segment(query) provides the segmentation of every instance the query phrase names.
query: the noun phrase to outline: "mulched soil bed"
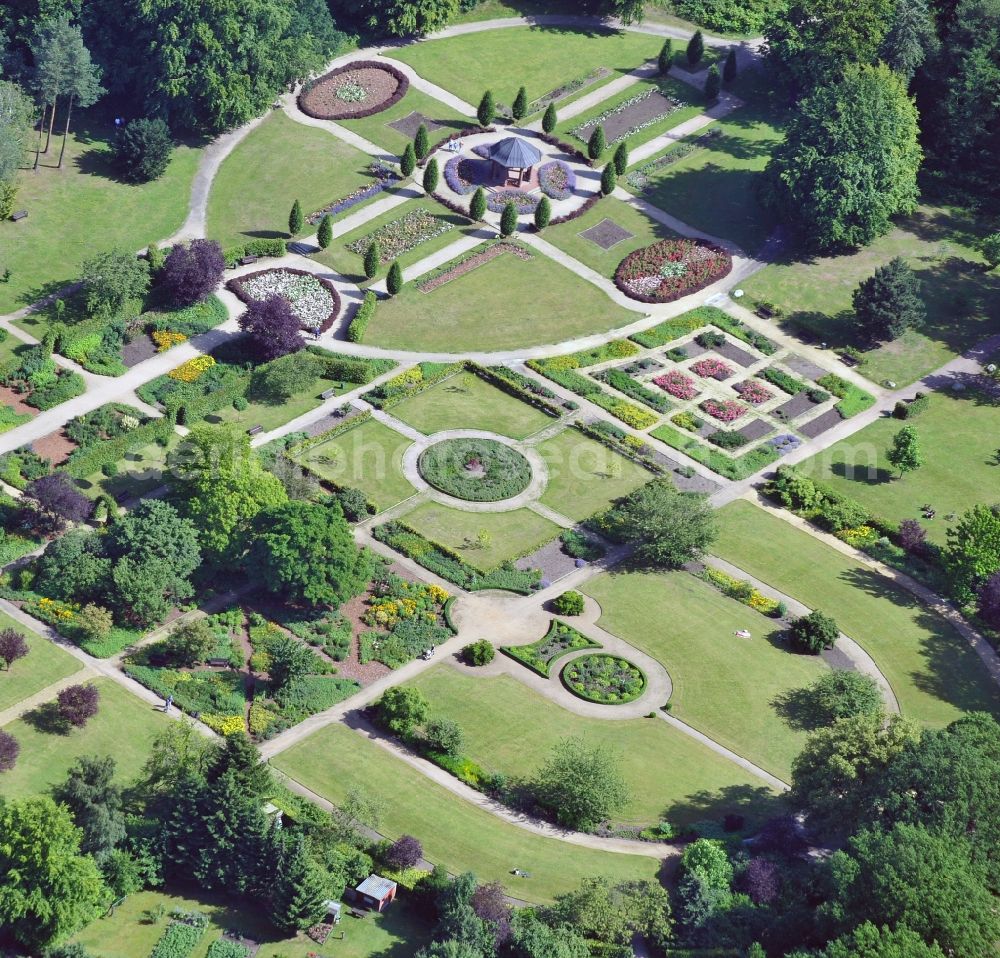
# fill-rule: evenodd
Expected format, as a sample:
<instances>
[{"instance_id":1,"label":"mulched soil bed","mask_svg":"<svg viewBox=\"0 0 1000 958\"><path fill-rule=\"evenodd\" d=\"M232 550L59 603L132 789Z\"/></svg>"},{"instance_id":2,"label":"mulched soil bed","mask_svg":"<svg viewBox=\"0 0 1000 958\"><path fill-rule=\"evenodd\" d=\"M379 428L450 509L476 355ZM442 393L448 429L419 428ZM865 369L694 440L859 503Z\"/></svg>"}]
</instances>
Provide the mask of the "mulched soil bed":
<instances>
[{"instance_id":1,"label":"mulched soil bed","mask_svg":"<svg viewBox=\"0 0 1000 958\"><path fill-rule=\"evenodd\" d=\"M578 234L604 250L608 250L624 240L631 238L635 235L619 225L608 217Z\"/></svg>"},{"instance_id":2,"label":"mulched soil bed","mask_svg":"<svg viewBox=\"0 0 1000 958\"><path fill-rule=\"evenodd\" d=\"M775 410L774 413L789 420L794 419L815 408L815 404L808 396L806 390L798 393Z\"/></svg>"},{"instance_id":3,"label":"mulched soil bed","mask_svg":"<svg viewBox=\"0 0 1000 958\"><path fill-rule=\"evenodd\" d=\"M516 561L515 566L519 569L525 571L536 569L541 571L542 579L550 582L554 582L576 569L575 560L563 552L561 540L557 538L543 546L531 554Z\"/></svg>"},{"instance_id":4,"label":"mulched soil bed","mask_svg":"<svg viewBox=\"0 0 1000 958\"><path fill-rule=\"evenodd\" d=\"M423 293L429 293L443 285L468 273L501 255L508 252L523 260L528 260L532 258L530 253L518 246L508 243L499 243L486 250L463 260L450 269L433 277L417 287Z\"/></svg>"},{"instance_id":5,"label":"mulched soil bed","mask_svg":"<svg viewBox=\"0 0 1000 958\"><path fill-rule=\"evenodd\" d=\"M7 386L0 386L0 403L12 408L17 414L27 414L34 416L38 414L39 410L33 407L26 405L24 401L27 397L29 393L19 393Z\"/></svg>"},{"instance_id":6,"label":"mulched soil bed","mask_svg":"<svg viewBox=\"0 0 1000 958\"><path fill-rule=\"evenodd\" d=\"M798 356L792 355L783 360L784 364L792 371L805 378L815 381L828 374L828 370L809 360Z\"/></svg>"},{"instance_id":7,"label":"mulched soil bed","mask_svg":"<svg viewBox=\"0 0 1000 958\"><path fill-rule=\"evenodd\" d=\"M302 431L310 438L318 436L336 426L355 418L363 412L356 407L350 405L345 416L338 416L332 413L310 424Z\"/></svg>"},{"instance_id":8,"label":"mulched soil bed","mask_svg":"<svg viewBox=\"0 0 1000 958\"><path fill-rule=\"evenodd\" d=\"M808 438L814 438L819 435L840 423L842 418L837 410L833 409L798 427L800 433Z\"/></svg>"},{"instance_id":9,"label":"mulched soil bed","mask_svg":"<svg viewBox=\"0 0 1000 958\"><path fill-rule=\"evenodd\" d=\"M41 457L49 460L53 466L58 466L65 462L71 453L77 448L77 444L67 437L61 429L32 442L31 449Z\"/></svg>"},{"instance_id":10,"label":"mulched soil bed","mask_svg":"<svg viewBox=\"0 0 1000 958\"><path fill-rule=\"evenodd\" d=\"M771 425L764 420L755 418L738 430L738 433L746 438L748 442L752 442L756 440L772 434L776 430Z\"/></svg>"},{"instance_id":11,"label":"mulched soil bed","mask_svg":"<svg viewBox=\"0 0 1000 958\"><path fill-rule=\"evenodd\" d=\"M408 89L409 81L405 74L391 65L375 61L358 60L336 69L304 87L298 98L298 104L303 113L314 118L331 120L364 118L386 110L402 99ZM368 96L357 102L349 102L339 98L336 91L351 79L366 89Z\"/></svg>"},{"instance_id":12,"label":"mulched soil bed","mask_svg":"<svg viewBox=\"0 0 1000 958\"><path fill-rule=\"evenodd\" d=\"M430 119L417 111L414 111L406 116L397 120L386 124L408 138L413 139L422 123L425 127L429 134L438 129L442 128L442 125Z\"/></svg>"},{"instance_id":13,"label":"mulched soil bed","mask_svg":"<svg viewBox=\"0 0 1000 958\"><path fill-rule=\"evenodd\" d=\"M732 361L743 367L749 367L758 361L757 357L745 350L731 343L727 340L724 344L715 348L715 352L723 357Z\"/></svg>"},{"instance_id":14,"label":"mulched soil bed","mask_svg":"<svg viewBox=\"0 0 1000 958\"><path fill-rule=\"evenodd\" d=\"M125 367L130 368L158 354L156 345L148 334L142 333L125 344L122 349L122 360Z\"/></svg>"},{"instance_id":15,"label":"mulched soil bed","mask_svg":"<svg viewBox=\"0 0 1000 958\"><path fill-rule=\"evenodd\" d=\"M677 103L655 90L651 95L626 109L609 117L601 123L607 142L612 143L620 136L643 124L670 114L677 109ZM574 132L582 141L587 141L597 123L592 122Z\"/></svg>"}]
</instances>

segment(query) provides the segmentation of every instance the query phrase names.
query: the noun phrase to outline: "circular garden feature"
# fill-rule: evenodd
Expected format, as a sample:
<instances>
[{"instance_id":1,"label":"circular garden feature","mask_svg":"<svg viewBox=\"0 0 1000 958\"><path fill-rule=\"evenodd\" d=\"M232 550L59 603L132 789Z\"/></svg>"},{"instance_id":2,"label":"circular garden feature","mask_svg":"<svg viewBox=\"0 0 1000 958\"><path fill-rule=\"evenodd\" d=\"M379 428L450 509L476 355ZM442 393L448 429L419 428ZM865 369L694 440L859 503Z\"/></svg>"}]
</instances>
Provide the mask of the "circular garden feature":
<instances>
[{"instance_id":1,"label":"circular garden feature","mask_svg":"<svg viewBox=\"0 0 1000 958\"><path fill-rule=\"evenodd\" d=\"M397 103L407 92L409 81L405 74L389 64L376 61L359 60L333 70L304 86L298 97L298 104L303 113L314 118L331 120L363 118L383 111Z\"/></svg>"},{"instance_id":2,"label":"circular garden feature","mask_svg":"<svg viewBox=\"0 0 1000 958\"><path fill-rule=\"evenodd\" d=\"M646 678L642 670L627 660L607 653L595 653L582 656L568 663L562 670L561 677L566 688L579 698L595 703L614 705L632 702L642 695L646 687Z\"/></svg>"},{"instance_id":3,"label":"circular garden feature","mask_svg":"<svg viewBox=\"0 0 1000 958\"><path fill-rule=\"evenodd\" d=\"M457 498L469 501L489 502L507 499L517 495L527 489L532 477L531 465L520 452L498 441L484 438L444 439L422 451L418 461L418 469L425 480L435 489Z\"/></svg>"},{"instance_id":4,"label":"circular garden feature","mask_svg":"<svg viewBox=\"0 0 1000 958\"><path fill-rule=\"evenodd\" d=\"M663 240L633 252L624 258L616 269L614 280L617 287L630 298L646 303L666 303L704 289L728 274L732 268L732 258L728 251L707 242L685 238Z\"/></svg>"}]
</instances>

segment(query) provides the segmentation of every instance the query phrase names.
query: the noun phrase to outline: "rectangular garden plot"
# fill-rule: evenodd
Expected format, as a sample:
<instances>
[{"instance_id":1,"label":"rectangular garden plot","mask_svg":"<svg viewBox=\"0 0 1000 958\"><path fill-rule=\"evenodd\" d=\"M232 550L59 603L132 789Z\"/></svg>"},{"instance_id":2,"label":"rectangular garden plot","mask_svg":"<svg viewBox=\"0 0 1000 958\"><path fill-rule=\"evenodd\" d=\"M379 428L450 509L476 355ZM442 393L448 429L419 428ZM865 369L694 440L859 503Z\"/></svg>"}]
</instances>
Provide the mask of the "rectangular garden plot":
<instances>
[{"instance_id":1,"label":"rectangular garden plot","mask_svg":"<svg viewBox=\"0 0 1000 958\"><path fill-rule=\"evenodd\" d=\"M814 438L827 431L843 421L843 418L836 409L832 409L797 427L802 434L808 438Z\"/></svg>"},{"instance_id":2,"label":"rectangular garden plot","mask_svg":"<svg viewBox=\"0 0 1000 958\"><path fill-rule=\"evenodd\" d=\"M743 367L748 367L758 362L758 358L746 350L741 348L726 340L724 343L715 347L715 351L724 358L736 363Z\"/></svg>"}]
</instances>

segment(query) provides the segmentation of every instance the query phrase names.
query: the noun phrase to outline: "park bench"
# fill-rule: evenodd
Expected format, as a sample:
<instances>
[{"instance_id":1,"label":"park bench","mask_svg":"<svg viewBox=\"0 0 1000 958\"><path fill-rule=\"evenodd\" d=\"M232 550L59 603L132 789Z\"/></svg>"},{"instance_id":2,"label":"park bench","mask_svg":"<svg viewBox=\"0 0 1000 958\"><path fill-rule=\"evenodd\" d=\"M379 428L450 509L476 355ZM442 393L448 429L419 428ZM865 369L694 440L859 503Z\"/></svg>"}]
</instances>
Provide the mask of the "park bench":
<instances>
[{"instance_id":1,"label":"park bench","mask_svg":"<svg viewBox=\"0 0 1000 958\"><path fill-rule=\"evenodd\" d=\"M230 665L229 659L224 657L214 657L206 660L206 665L213 667L226 667Z\"/></svg>"},{"instance_id":2,"label":"park bench","mask_svg":"<svg viewBox=\"0 0 1000 958\"><path fill-rule=\"evenodd\" d=\"M259 424L251 427L246 431L249 436L254 436L259 434L263 432L265 427Z\"/></svg>"},{"instance_id":3,"label":"park bench","mask_svg":"<svg viewBox=\"0 0 1000 958\"><path fill-rule=\"evenodd\" d=\"M11 219L16 222L28 217L28 211L23 209L12 213Z\"/></svg>"},{"instance_id":4,"label":"park bench","mask_svg":"<svg viewBox=\"0 0 1000 958\"><path fill-rule=\"evenodd\" d=\"M249 255L242 257L239 261L240 266L250 265L258 262L259 257L255 255Z\"/></svg>"},{"instance_id":5,"label":"park bench","mask_svg":"<svg viewBox=\"0 0 1000 958\"><path fill-rule=\"evenodd\" d=\"M331 388L324 390L320 395L320 399L327 400L333 397L336 393L336 388Z\"/></svg>"}]
</instances>

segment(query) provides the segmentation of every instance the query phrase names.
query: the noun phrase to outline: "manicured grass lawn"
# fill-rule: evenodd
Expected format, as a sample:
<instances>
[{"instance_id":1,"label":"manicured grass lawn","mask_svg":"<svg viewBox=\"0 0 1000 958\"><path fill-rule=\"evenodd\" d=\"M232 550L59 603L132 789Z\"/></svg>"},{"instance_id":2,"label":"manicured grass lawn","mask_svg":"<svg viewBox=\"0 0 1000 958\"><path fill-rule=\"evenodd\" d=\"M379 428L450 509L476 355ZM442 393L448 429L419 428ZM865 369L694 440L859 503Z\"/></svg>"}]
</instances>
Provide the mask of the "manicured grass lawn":
<instances>
[{"instance_id":1,"label":"manicured grass lawn","mask_svg":"<svg viewBox=\"0 0 1000 958\"><path fill-rule=\"evenodd\" d=\"M358 488L383 511L413 494L416 490L403 475L401 463L403 453L411 443L409 439L375 420L369 420L343 434L311 447L302 454L300 460L319 476L340 485Z\"/></svg>"},{"instance_id":2,"label":"manicured grass lawn","mask_svg":"<svg viewBox=\"0 0 1000 958\"><path fill-rule=\"evenodd\" d=\"M209 925L188 958L204 958L212 942L228 929L237 928L261 944L260 954L272 958L306 958L320 947L303 933L288 938L273 928L259 908L247 903L237 903L220 895L175 887L165 891L144 891L130 896L108 917L98 919L71 939L104 958L147 958L169 922L169 913L174 909L198 911L209 916ZM322 953L336 954L340 958L371 958L394 955L402 951L410 954L429 941L429 928L408 903L398 900L382 914L371 913L362 921L346 915ZM154 924L144 919L144 912L164 908L164 917ZM346 933L343 941L336 937L342 932Z\"/></svg>"},{"instance_id":3,"label":"manicured grass lawn","mask_svg":"<svg viewBox=\"0 0 1000 958\"><path fill-rule=\"evenodd\" d=\"M614 276L615 270L623 258L635 250L677 235L670 229L647 216L627 203L612 196L605 198L582 216L574 220L546 230L544 236L546 240L586 265L610 279ZM634 235L630 238L625 239L606 250L580 234L604 220L609 219Z\"/></svg>"},{"instance_id":4,"label":"manicured grass lawn","mask_svg":"<svg viewBox=\"0 0 1000 958\"><path fill-rule=\"evenodd\" d=\"M874 381L891 380L901 385L914 381L1000 329L1000 272L984 273L980 254L972 247L990 227L955 209L926 206L868 247L855 253L776 263L748 278L743 287L752 301L770 301L784 310L784 322L803 326L834 347L850 344L860 345L853 326L852 294L860 282L897 255L905 259L919 275L928 313L927 322L921 331L910 330L896 341L867 352L861 372Z\"/></svg>"},{"instance_id":5,"label":"manicured grass lawn","mask_svg":"<svg viewBox=\"0 0 1000 958\"><path fill-rule=\"evenodd\" d=\"M928 408L916 418L905 423L893 418L879 419L857 433L801 464L798 469L866 505L878 514L897 521L907 518L917 519L926 529L930 540L943 545L950 522L944 517L951 513L961 514L978 502L991 499L986 490L995 489L1000 481L1000 468L994 459L1000 443L1000 408L978 404L972 397L933 391ZM912 427L918 435L925 461L923 466L901 478L884 456L894 436L904 424ZM923 520L919 509L929 503L938 515L934 521Z\"/></svg>"},{"instance_id":6,"label":"manicured grass lawn","mask_svg":"<svg viewBox=\"0 0 1000 958\"><path fill-rule=\"evenodd\" d=\"M366 342L392 348L454 352L495 350L560 342L574 337L621 327L637 319L638 315L611 302L604 292L542 254L536 254L527 261L506 253L425 294L417 289L415 283L409 283L397 297L380 303L368 329Z\"/></svg>"},{"instance_id":7,"label":"manicured grass lawn","mask_svg":"<svg viewBox=\"0 0 1000 958\"><path fill-rule=\"evenodd\" d=\"M774 147L782 137L772 114L764 107L748 104L718 123L694 135L701 135L712 127L721 130L721 135L709 141L708 145L651 174L651 183L640 196L691 226L716 237L733 241L750 253L757 251L774 228L774 219L761 207L756 198L757 183ZM620 181L625 188L630 188L624 176Z\"/></svg>"},{"instance_id":8,"label":"manicured grass lawn","mask_svg":"<svg viewBox=\"0 0 1000 958\"><path fill-rule=\"evenodd\" d=\"M679 826L711 818L720 819L729 811L744 814L751 823L769 814L773 796L757 779L664 722L651 720L606 721L580 717L547 700L510 676L474 677L443 665L420 675L412 684L421 689L429 700L432 717L450 718L462 725L467 741L466 754L487 769L498 770L515 777L529 777L547 760L553 746L564 737L581 737L591 745L601 745L616 753L633 796L619 818L623 822L646 825L664 818Z\"/></svg>"},{"instance_id":9,"label":"manicured grass lawn","mask_svg":"<svg viewBox=\"0 0 1000 958\"><path fill-rule=\"evenodd\" d=\"M311 410L323 402L319 394L331 384L327 380L318 379L307 389L301 390L285 400L272 403L250 401L245 409L241 411L230 405L206 415L203 420L210 424L231 423L246 429L262 424L265 433L272 430Z\"/></svg>"},{"instance_id":10,"label":"manicured grass lawn","mask_svg":"<svg viewBox=\"0 0 1000 958\"><path fill-rule=\"evenodd\" d=\"M792 760L804 745L805 733L793 730L774 708L774 699L787 691L805 687L827 669L821 658L793 654L782 641L777 623L728 597L690 574L680 571L662 574L604 574L587 582L584 588L602 606L600 625L661 661L673 680L673 715L788 782ZM737 637L734 632L747 628L753 635L749 640Z\"/></svg>"},{"instance_id":11,"label":"manicured grass lawn","mask_svg":"<svg viewBox=\"0 0 1000 958\"><path fill-rule=\"evenodd\" d=\"M566 120L557 126L555 134L586 152L589 135L580 138L572 131L612 109L620 103L633 98L651 89L657 90L670 99L683 105L662 119L630 136L626 141L629 149L633 149L657 137L703 112L706 106L704 99L696 88L672 76L638 80L621 92L603 100L593 108ZM608 162L617 148L617 144L609 144L599 162Z\"/></svg>"},{"instance_id":12,"label":"manicured grass lawn","mask_svg":"<svg viewBox=\"0 0 1000 958\"><path fill-rule=\"evenodd\" d=\"M14 209L28 209L29 217L17 223L0 221L0 269L9 268L12 274L9 283L0 284L0 313L11 312L77 279L82 261L102 251L117 247L138 251L152 241L167 238L181 226L187 214L190 188L201 154L199 149L181 145L175 150L167 171L156 181L136 186L115 180L107 143L113 132L101 118L83 113L73 115L77 133L71 131L62 171L55 168L62 139L55 139L37 175L30 170L35 156L25 154L26 167L18 176L18 193Z\"/></svg>"},{"instance_id":13,"label":"manicured grass lawn","mask_svg":"<svg viewBox=\"0 0 1000 958\"><path fill-rule=\"evenodd\" d=\"M5 614L0 613L0 630L12 628L26 636L29 651L26 656L18 660L7 670L0 671L0 710L6 709L61 679L82 669L82 663L57 645L31 631Z\"/></svg>"},{"instance_id":14,"label":"manicured grass lawn","mask_svg":"<svg viewBox=\"0 0 1000 958\"><path fill-rule=\"evenodd\" d=\"M182 439L178 434L170 438L167 448L153 442L129 453L118 463L119 472L116 476L108 477L98 470L76 483L83 492L94 499L105 492L115 497L124 493L133 496L143 495L158 487L164 483L164 472L168 455Z\"/></svg>"},{"instance_id":15,"label":"manicured grass lawn","mask_svg":"<svg viewBox=\"0 0 1000 958\"><path fill-rule=\"evenodd\" d=\"M542 503L574 520L580 521L609 506L612 501L624 496L653 479L651 472L569 427L536 447L547 463L550 478L541 499Z\"/></svg>"},{"instance_id":16,"label":"manicured grass lawn","mask_svg":"<svg viewBox=\"0 0 1000 958\"><path fill-rule=\"evenodd\" d=\"M2 785L4 794L15 797L44 793L53 785L63 780L69 768L79 756L113 756L117 763L117 773L120 781L127 782L137 775L146 761L152 741L170 719L148 703L138 698L110 679L99 678L92 681L100 689L100 706L98 714L82 729L74 729L66 734L41 731L29 716L10 723L3 729L15 737L22 748L14 769L3 774Z\"/></svg>"},{"instance_id":17,"label":"manicured grass lawn","mask_svg":"<svg viewBox=\"0 0 1000 958\"><path fill-rule=\"evenodd\" d=\"M431 502L423 504L401 517L401 521L415 529L427 538L453 549L467 562L483 572L493 569L505 560L528 554L556 537L561 531L557 525L527 508L497 513L482 513L468 512ZM491 539L488 545L481 547L477 541L480 531L486 531Z\"/></svg>"},{"instance_id":18,"label":"manicured grass lawn","mask_svg":"<svg viewBox=\"0 0 1000 958\"><path fill-rule=\"evenodd\" d=\"M544 95L562 84L586 74L597 67L607 67L618 73L627 73L658 54L662 40L654 36L633 33L598 30L587 32L567 28L538 26L491 31L486 39L482 34L471 34L435 40L387 51L387 55L409 64L423 77L459 96L473 106L477 105L485 89L490 87L498 100L511 104L520 84L525 86L529 101Z\"/></svg>"},{"instance_id":19,"label":"manicured grass lawn","mask_svg":"<svg viewBox=\"0 0 1000 958\"><path fill-rule=\"evenodd\" d=\"M720 538L712 550L755 576L809 606L833 615L842 630L866 648L890 683L905 715L927 725L941 726L972 710L986 710L1000 716L1000 696L975 653L951 626L889 580L865 568L815 538L747 502L735 502L718 511Z\"/></svg>"},{"instance_id":20,"label":"manicured grass lawn","mask_svg":"<svg viewBox=\"0 0 1000 958\"><path fill-rule=\"evenodd\" d=\"M294 122L281 111L273 111L262 124L245 138L222 164L212 185L207 212L207 234L227 246L243 243L254 237L288 237L288 216L294 199L300 200L304 217L372 181L366 170L372 158L325 131ZM307 222L303 232L307 235L315 231Z\"/></svg>"},{"instance_id":21,"label":"manicured grass lawn","mask_svg":"<svg viewBox=\"0 0 1000 958\"><path fill-rule=\"evenodd\" d=\"M330 725L290 748L271 761L277 768L334 803L343 802L352 789L359 788L388 799L380 831L392 840L409 833L420 839L426 858L456 873L472 870L480 882L501 881L509 894L525 900L543 902L577 887L583 876L606 875L615 881L654 878L661 863L655 858L600 852L533 834L501 820L444 789L358 733L341 725ZM514 878L510 872L517 867L530 872L530 879Z\"/></svg>"},{"instance_id":22,"label":"manicured grass lawn","mask_svg":"<svg viewBox=\"0 0 1000 958\"><path fill-rule=\"evenodd\" d=\"M453 226L448 230L421 243L398 258L401 266L406 267L455 242L477 228L466 219L451 212L431 198L422 196L402 204L372 219L351 232L336 238L327 249L316 253L312 258L336 271L352 282L364 286L385 276L390 264L386 263L381 266L374 280L367 280L363 273L363 253L357 254L346 247L357 239L367 236L386 224L403 218L412 210L425 209Z\"/></svg>"},{"instance_id":23,"label":"manicured grass lawn","mask_svg":"<svg viewBox=\"0 0 1000 958\"><path fill-rule=\"evenodd\" d=\"M343 119L336 122L395 155L401 155L410 139L389 124L409 116L414 111L439 125L440 129L429 129L429 140L431 144L452 133L479 124L474 117L464 115L452 109L441 101L421 91L412 84L403 99L389 109L369 117L352 120Z\"/></svg>"},{"instance_id":24,"label":"manicured grass lawn","mask_svg":"<svg viewBox=\"0 0 1000 958\"><path fill-rule=\"evenodd\" d=\"M428 435L447 429L471 429L489 431L515 439L522 439L553 423L553 419L471 373L465 374L460 373L409 399L391 410L392 415Z\"/></svg>"}]
</instances>

